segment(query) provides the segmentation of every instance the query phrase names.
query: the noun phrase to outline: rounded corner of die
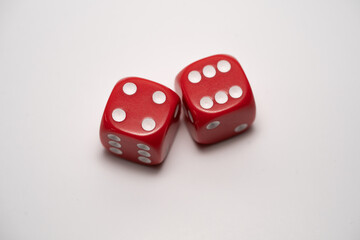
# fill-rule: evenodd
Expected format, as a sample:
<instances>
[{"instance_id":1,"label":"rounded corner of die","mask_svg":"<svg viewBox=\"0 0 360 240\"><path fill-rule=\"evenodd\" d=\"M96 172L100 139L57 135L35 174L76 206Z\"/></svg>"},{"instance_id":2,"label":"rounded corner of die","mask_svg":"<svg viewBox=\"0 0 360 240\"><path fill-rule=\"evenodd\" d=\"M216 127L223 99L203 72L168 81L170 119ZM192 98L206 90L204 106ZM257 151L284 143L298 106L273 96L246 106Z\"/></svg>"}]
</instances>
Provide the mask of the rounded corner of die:
<instances>
[{"instance_id":1,"label":"rounded corner of die","mask_svg":"<svg viewBox=\"0 0 360 240\"><path fill-rule=\"evenodd\" d=\"M175 80L175 87L178 86L179 86L181 89L186 79L186 72L188 72L189 66L187 66L183 69L176 75Z\"/></svg>"},{"instance_id":2,"label":"rounded corner of die","mask_svg":"<svg viewBox=\"0 0 360 240\"><path fill-rule=\"evenodd\" d=\"M230 59L235 59L232 55L225 53L218 53L220 54L216 54L209 57L215 58Z\"/></svg>"},{"instance_id":3,"label":"rounded corner of die","mask_svg":"<svg viewBox=\"0 0 360 240\"><path fill-rule=\"evenodd\" d=\"M114 89L120 85L121 85L125 82L130 80L131 79L133 78L131 77L126 77L119 79L116 83L114 87Z\"/></svg>"},{"instance_id":4,"label":"rounded corner of die","mask_svg":"<svg viewBox=\"0 0 360 240\"><path fill-rule=\"evenodd\" d=\"M220 56L228 59L232 59L237 61L235 57L233 55L226 53L222 53L224 54L220 54Z\"/></svg>"}]
</instances>

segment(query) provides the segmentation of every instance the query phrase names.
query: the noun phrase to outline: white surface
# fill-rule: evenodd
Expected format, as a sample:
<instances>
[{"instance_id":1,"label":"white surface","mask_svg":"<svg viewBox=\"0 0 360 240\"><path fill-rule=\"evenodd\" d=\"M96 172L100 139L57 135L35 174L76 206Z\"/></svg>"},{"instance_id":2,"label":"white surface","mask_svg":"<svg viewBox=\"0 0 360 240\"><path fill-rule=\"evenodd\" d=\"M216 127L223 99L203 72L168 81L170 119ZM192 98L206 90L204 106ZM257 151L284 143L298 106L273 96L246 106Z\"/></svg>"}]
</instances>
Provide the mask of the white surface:
<instances>
[{"instance_id":1,"label":"white surface","mask_svg":"<svg viewBox=\"0 0 360 240\"><path fill-rule=\"evenodd\" d=\"M360 96L360 5L359 1L141 1L20 1L0 2L0 128L1 140L0 163L0 239L34 239L38 240L61 239L180 239L247 239L295 239L354 240L360 238ZM108 97L116 81L126 76L137 76L153 80L172 88L175 76L186 65L194 61L218 53L232 54L240 61L251 83L257 102L257 118L253 128L239 137L205 148L200 148L192 141L183 123L168 157L162 167L152 168L120 160L104 151L100 143L98 133L101 116Z\"/></svg>"}]
</instances>

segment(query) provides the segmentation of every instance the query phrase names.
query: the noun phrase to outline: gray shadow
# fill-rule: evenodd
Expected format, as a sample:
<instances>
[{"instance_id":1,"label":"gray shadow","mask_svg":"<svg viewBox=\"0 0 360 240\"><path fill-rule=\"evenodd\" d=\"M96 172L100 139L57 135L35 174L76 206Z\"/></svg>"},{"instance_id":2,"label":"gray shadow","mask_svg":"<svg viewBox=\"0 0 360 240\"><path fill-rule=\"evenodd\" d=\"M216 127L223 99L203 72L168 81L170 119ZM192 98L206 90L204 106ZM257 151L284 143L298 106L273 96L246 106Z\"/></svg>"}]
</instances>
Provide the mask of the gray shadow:
<instances>
[{"instance_id":1,"label":"gray shadow","mask_svg":"<svg viewBox=\"0 0 360 240\"><path fill-rule=\"evenodd\" d=\"M198 150L203 153L208 153L214 151L219 151L220 149L231 148L238 147L236 148L244 147L247 145L246 143L250 136L251 136L256 132L256 128L257 127L251 126L244 132L239 134L232 137L213 144L201 144L194 141L196 145Z\"/></svg>"}]
</instances>

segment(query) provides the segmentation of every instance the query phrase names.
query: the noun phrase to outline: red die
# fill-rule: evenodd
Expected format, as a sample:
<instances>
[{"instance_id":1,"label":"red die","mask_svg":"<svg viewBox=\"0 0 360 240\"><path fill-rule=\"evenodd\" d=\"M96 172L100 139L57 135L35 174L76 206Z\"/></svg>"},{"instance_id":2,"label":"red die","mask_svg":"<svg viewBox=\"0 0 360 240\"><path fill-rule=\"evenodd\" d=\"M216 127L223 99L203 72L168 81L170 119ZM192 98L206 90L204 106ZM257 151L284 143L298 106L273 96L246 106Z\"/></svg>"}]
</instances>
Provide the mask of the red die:
<instances>
[{"instance_id":1,"label":"red die","mask_svg":"<svg viewBox=\"0 0 360 240\"><path fill-rule=\"evenodd\" d=\"M134 77L121 79L115 86L110 96L104 111L101 123L100 132L100 138L103 145L111 152L125 159L141 163L153 165L161 163L165 158L170 148L179 125L180 99L176 93L168 88L157 83L147 80Z\"/></svg>"},{"instance_id":2,"label":"red die","mask_svg":"<svg viewBox=\"0 0 360 240\"><path fill-rule=\"evenodd\" d=\"M182 98L184 106L187 126L192 136L196 142L203 144L209 144L214 143L238 134L248 128L253 122L255 118L255 103L252 91L246 76L240 65L236 59L227 55L215 55L195 62L189 65L178 74L176 78L176 88L178 93L182 92Z\"/></svg>"}]
</instances>

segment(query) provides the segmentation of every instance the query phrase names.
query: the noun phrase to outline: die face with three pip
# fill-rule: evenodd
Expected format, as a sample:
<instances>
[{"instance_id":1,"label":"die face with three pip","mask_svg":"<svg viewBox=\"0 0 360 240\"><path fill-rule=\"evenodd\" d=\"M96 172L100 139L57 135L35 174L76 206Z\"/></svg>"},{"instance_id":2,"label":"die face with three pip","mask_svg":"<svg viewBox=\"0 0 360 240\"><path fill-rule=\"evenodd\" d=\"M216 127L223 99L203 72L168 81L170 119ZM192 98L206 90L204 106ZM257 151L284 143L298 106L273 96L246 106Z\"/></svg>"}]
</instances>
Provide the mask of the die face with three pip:
<instances>
[{"instance_id":1,"label":"die face with three pip","mask_svg":"<svg viewBox=\"0 0 360 240\"><path fill-rule=\"evenodd\" d=\"M175 88L178 93L182 96L186 124L191 135L195 141L201 144L212 144L239 134L249 128L255 118L255 114L256 110L254 98L250 85L244 72L240 64L234 57L227 55L215 55L200 60L193 63L184 68L176 77Z\"/></svg>"},{"instance_id":2,"label":"die face with three pip","mask_svg":"<svg viewBox=\"0 0 360 240\"><path fill-rule=\"evenodd\" d=\"M155 165L163 162L166 157L174 139L179 125L179 118L181 109L179 96L173 91L166 87L157 83L145 79L134 77L130 77L121 80L116 84L107 102L103 115L100 128L100 139L105 148L114 154L124 159L147 165Z\"/></svg>"}]
</instances>

